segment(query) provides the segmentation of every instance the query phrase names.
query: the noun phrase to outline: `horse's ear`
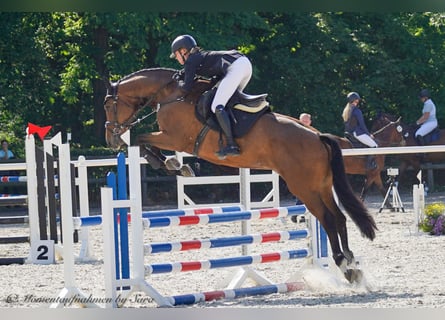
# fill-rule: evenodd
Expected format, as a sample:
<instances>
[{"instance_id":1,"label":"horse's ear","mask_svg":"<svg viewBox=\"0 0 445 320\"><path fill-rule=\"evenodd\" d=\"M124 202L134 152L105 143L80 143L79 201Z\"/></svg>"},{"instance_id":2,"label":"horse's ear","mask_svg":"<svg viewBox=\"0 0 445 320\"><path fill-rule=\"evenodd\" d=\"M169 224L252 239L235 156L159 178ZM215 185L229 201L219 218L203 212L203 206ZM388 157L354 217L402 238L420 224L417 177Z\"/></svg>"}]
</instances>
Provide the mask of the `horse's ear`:
<instances>
[{"instance_id":1,"label":"horse's ear","mask_svg":"<svg viewBox=\"0 0 445 320\"><path fill-rule=\"evenodd\" d=\"M380 119L382 116L382 111L380 108L377 110L376 119Z\"/></svg>"}]
</instances>

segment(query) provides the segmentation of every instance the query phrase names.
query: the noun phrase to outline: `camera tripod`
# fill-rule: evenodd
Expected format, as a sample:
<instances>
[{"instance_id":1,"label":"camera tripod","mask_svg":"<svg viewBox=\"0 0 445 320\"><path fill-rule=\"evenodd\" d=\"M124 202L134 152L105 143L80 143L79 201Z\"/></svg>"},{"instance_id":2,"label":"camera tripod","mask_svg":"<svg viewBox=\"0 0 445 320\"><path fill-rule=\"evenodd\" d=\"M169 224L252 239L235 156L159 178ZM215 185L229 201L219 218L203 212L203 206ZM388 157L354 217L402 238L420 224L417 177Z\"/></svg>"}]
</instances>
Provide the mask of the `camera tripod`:
<instances>
[{"instance_id":1,"label":"camera tripod","mask_svg":"<svg viewBox=\"0 0 445 320\"><path fill-rule=\"evenodd\" d=\"M393 211L399 212L400 208L402 212L405 212L397 187L399 182L395 181L396 176L390 176L389 178L390 184L384 199L380 207L379 212L380 213L384 208L384 206L386 202L390 195L392 195L392 208L389 208Z\"/></svg>"}]
</instances>

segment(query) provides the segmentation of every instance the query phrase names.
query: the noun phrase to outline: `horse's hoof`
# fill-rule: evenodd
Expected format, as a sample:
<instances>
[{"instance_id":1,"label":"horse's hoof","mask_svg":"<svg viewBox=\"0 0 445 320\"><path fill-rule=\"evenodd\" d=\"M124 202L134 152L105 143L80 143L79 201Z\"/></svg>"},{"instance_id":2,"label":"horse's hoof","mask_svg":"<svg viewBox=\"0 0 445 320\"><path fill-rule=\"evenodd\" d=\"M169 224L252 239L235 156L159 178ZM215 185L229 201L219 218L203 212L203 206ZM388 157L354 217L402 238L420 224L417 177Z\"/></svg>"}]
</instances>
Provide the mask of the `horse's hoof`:
<instances>
[{"instance_id":1,"label":"horse's hoof","mask_svg":"<svg viewBox=\"0 0 445 320\"><path fill-rule=\"evenodd\" d=\"M344 274L346 279L351 283L360 283L363 278L363 274L362 270L358 269L348 269Z\"/></svg>"},{"instance_id":2,"label":"horse's hoof","mask_svg":"<svg viewBox=\"0 0 445 320\"><path fill-rule=\"evenodd\" d=\"M175 157L171 157L165 160L165 165L168 170L172 170L173 171L182 169L181 168L181 164Z\"/></svg>"},{"instance_id":3,"label":"horse's hoof","mask_svg":"<svg viewBox=\"0 0 445 320\"><path fill-rule=\"evenodd\" d=\"M180 171L181 175L185 177L195 177L195 174L192 168L187 164L186 164L182 166L179 171Z\"/></svg>"}]
</instances>

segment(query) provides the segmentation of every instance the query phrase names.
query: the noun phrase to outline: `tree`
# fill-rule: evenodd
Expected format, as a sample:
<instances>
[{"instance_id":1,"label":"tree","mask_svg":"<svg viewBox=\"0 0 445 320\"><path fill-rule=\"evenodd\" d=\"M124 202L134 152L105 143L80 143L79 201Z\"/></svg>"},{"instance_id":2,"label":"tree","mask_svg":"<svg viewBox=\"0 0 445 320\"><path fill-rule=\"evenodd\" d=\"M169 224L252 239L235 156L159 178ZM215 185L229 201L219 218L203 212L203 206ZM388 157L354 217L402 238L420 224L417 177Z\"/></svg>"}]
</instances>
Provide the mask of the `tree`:
<instances>
[{"instance_id":1,"label":"tree","mask_svg":"<svg viewBox=\"0 0 445 320\"><path fill-rule=\"evenodd\" d=\"M104 120L103 102L106 92L104 79L117 80L141 68L162 67L182 68L176 61L169 58L171 41L179 34L192 34L203 48L216 50L236 48L246 54L252 61L255 73L245 92L256 94L266 92L275 111L295 116L304 111L312 114L315 126L320 130L340 135L344 132L341 114L348 91L358 91L366 102L363 109L368 122L381 110L402 115L405 122L412 122L419 116L421 105L417 98L418 91L425 87L430 89L438 109L439 124L445 120L445 99L443 67L445 63L444 28L445 15L441 13L309 13L253 12L202 13L184 12L152 13L120 12L95 13L58 12L0 13L0 26L4 33L0 40L0 70L3 76L0 82L0 104L2 127L0 134L12 141L21 142L27 122L55 126L54 131L71 132L73 141L85 148L104 145ZM156 131L156 122L149 120L136 127L135 131Z\"/></svg>"}]
</instances>

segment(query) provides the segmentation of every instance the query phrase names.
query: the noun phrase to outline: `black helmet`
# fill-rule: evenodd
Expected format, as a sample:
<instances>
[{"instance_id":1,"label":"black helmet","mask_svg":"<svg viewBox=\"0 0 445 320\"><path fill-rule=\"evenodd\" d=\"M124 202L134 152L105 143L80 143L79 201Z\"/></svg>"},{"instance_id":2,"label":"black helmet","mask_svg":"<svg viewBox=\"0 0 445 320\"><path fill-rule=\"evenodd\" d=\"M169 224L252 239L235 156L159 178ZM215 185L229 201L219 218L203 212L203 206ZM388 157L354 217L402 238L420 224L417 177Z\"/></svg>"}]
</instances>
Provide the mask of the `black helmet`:
<instances>
[{"instance_id":1,"label":"black helmet","mask_svg":"<svg viewBox=\"0 0 445 320\"><path fill-rule=\"evenodd\" d=\"M349 103L354 101L358 99L359 100L361 99L359 94L356 92L350 92L349 94L348 92L347 99Z\"/></svg>"},{"instance_id":2,"label":"black helmet","mask_svg":"<svg viewBox=\"0 0 445 320\"><path fill-rule=\"evenodd\" d=\"M193 37L189 35L181 35L177 37L176 37L172 43L171 46L171 53L170 58L174 58L175 56L175 52L180 49L184 48L190 51L193 48L197 46L197 43Z\"/></svg>"},{"instance_id":3,"label":"black helmet","mask_svg":"<svg viewBox=\"0 0 445 320\"><path fill-rule=\"evenodd\" d=\"M425 98L423 97L430 98L430 95L429 90L425 89L422 89L419 94L419 98Z\"/></svg>"}]
</instances>

